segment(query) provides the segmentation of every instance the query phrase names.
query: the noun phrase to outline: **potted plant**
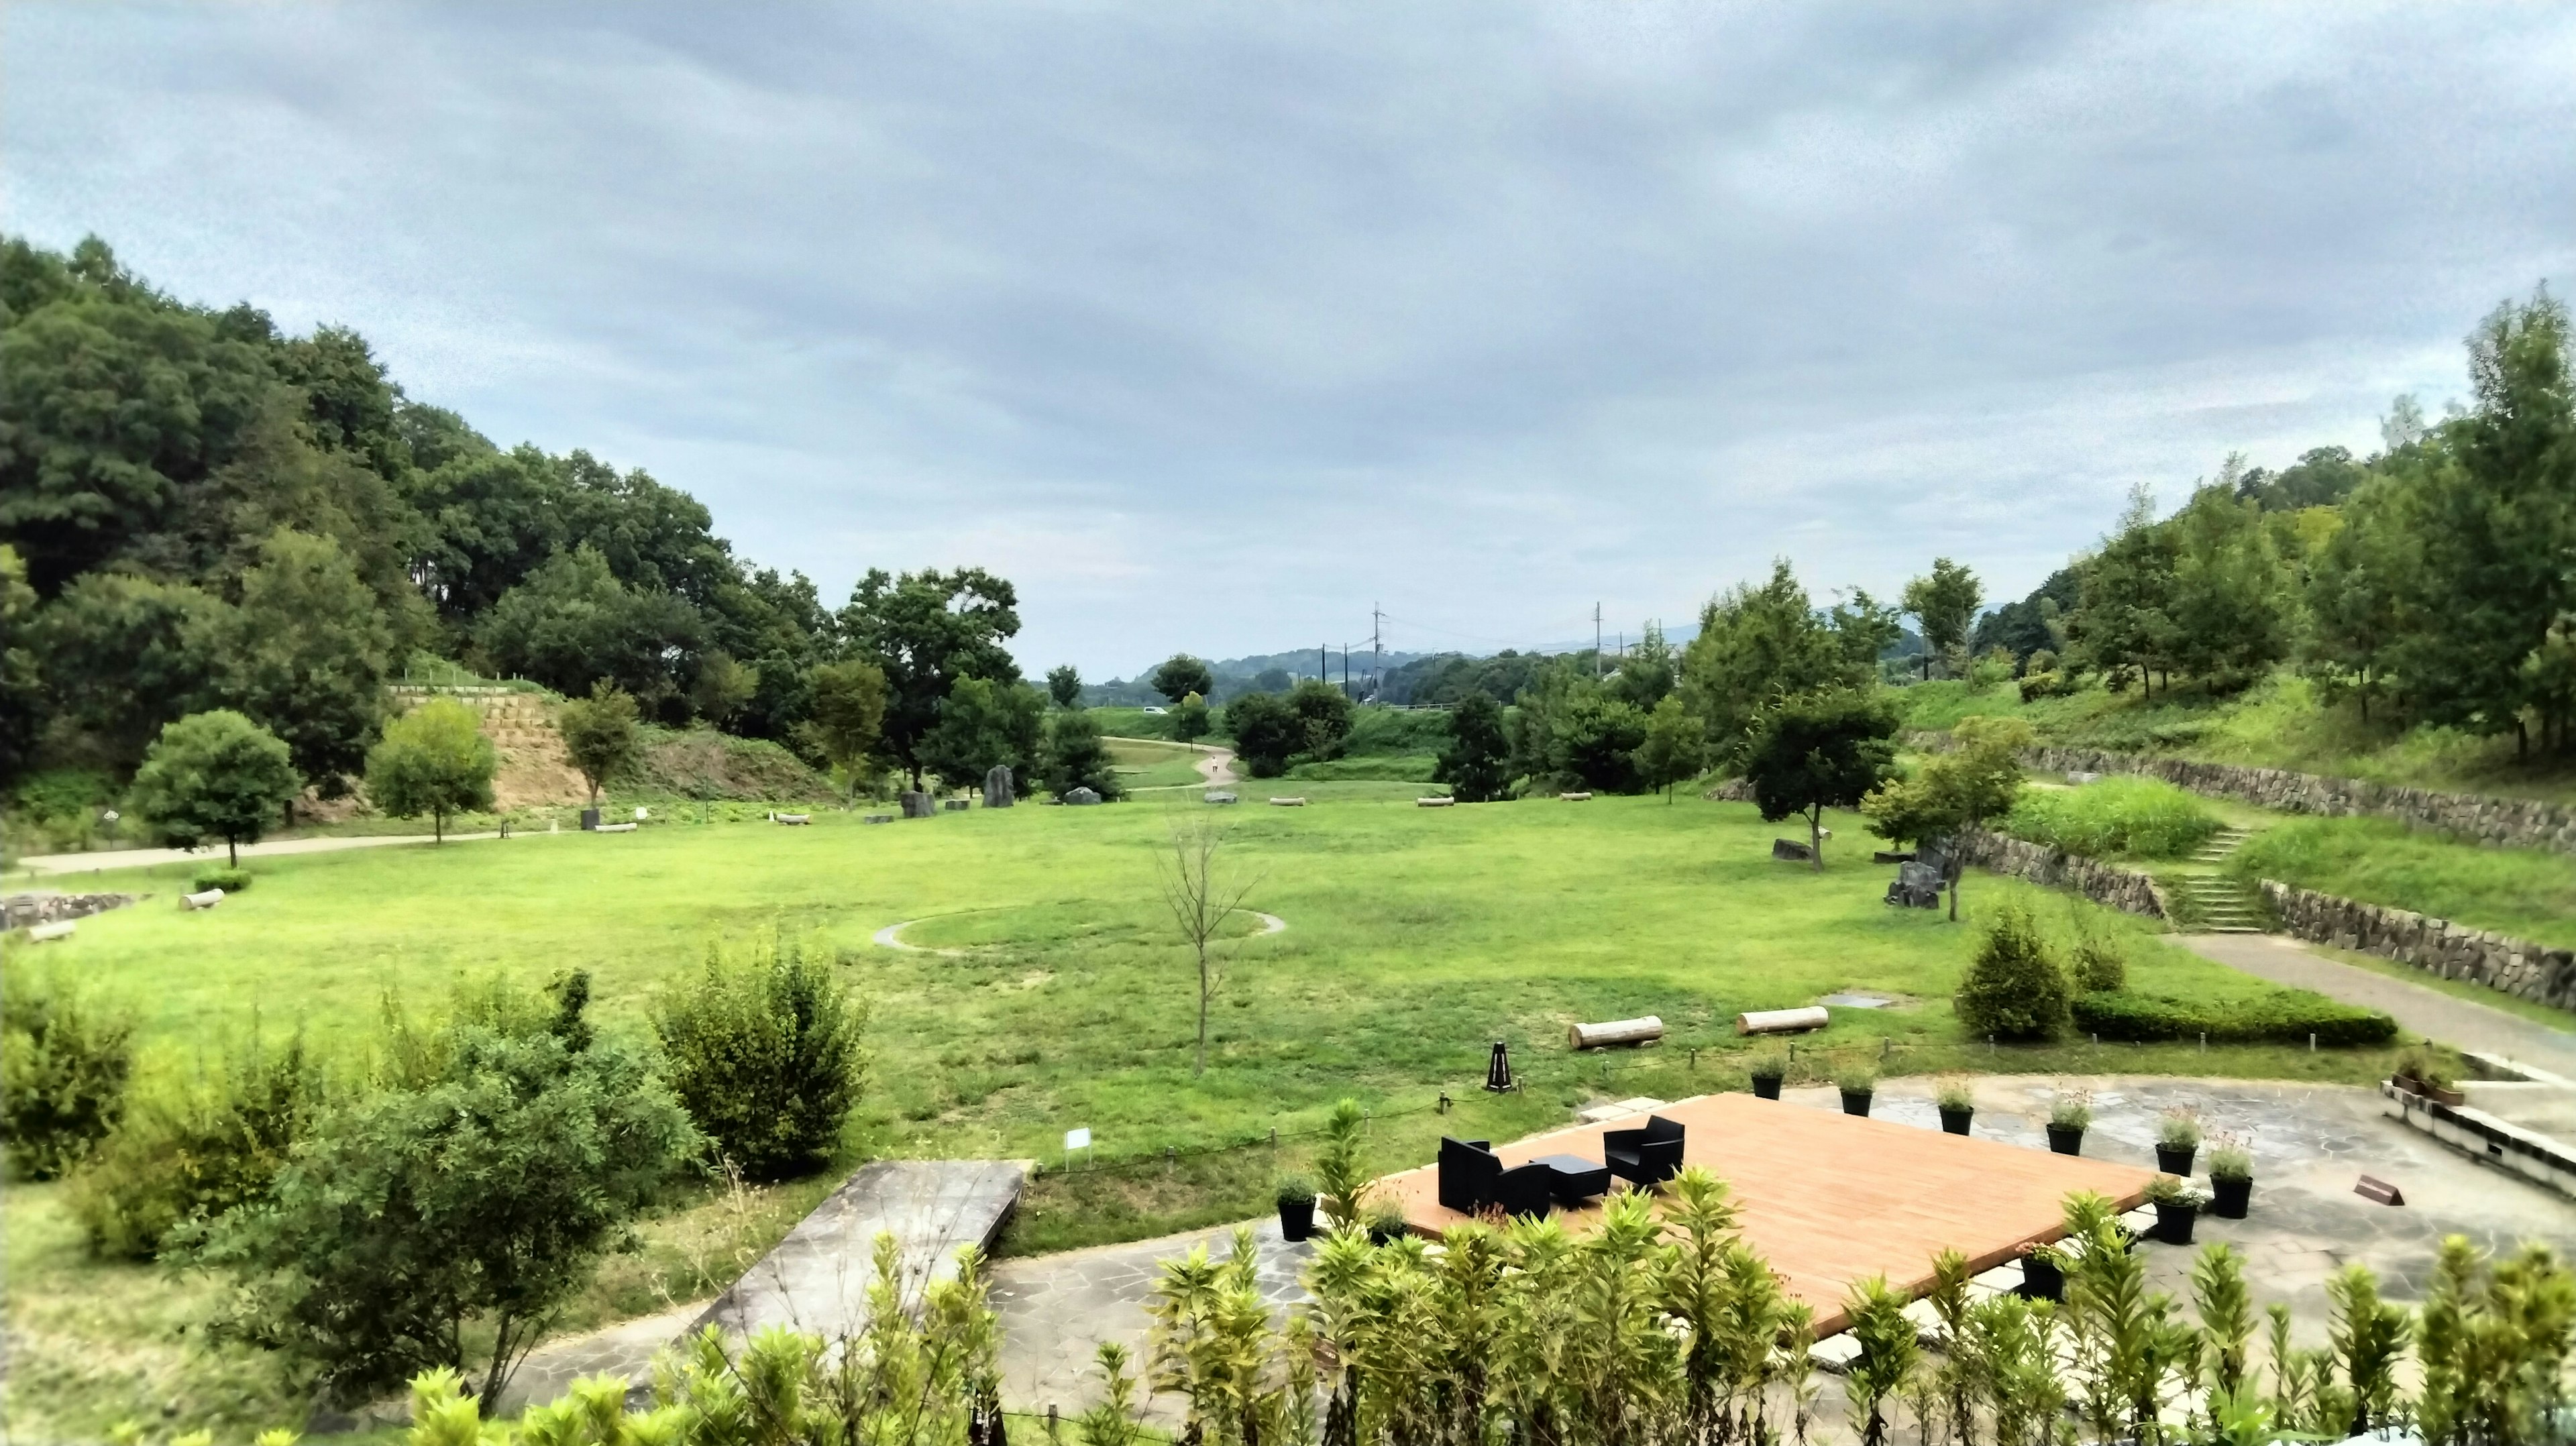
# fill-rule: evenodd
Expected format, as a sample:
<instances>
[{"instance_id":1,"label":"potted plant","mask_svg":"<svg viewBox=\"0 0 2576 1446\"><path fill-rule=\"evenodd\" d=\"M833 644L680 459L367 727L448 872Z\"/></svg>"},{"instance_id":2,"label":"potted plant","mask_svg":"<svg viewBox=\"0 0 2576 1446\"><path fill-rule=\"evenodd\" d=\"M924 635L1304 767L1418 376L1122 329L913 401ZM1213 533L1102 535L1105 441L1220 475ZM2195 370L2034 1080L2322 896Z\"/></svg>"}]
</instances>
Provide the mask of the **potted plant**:
<instances>
[{"instance_id":1,"label":"potted plant","mask_svg":"<svg viewBox=\"0 0 2576 1446\"><path fill-rule=\"evenodd\" d=\"M1313 1182L1303 1175L1291 1174L1282 1177L1277 1186L1275 1197L1280 1219L1282 1239L1292 1242L1307 1240L1311 1236L1317 1192Z\"/></svg>"},{"instance_id":2,"label":"potted plant","mask_svg":"<svg viewBox=\"0 0 2576 1446\"><path fill-rule=\"evenodd\" d=\"M2192 1173L2195 1156L2202 1137L2201 1127L2196 1117L2186 1110L2177 1109L2165 1112L2160 1122L2155 1149L2159 1171L2186 1178Z\"/></svg>"},{"instance_id":3,"label":"potted plant","mask_svg":"<svg viewBox=\"0 0 2576 1446\"><path fill-rule=\"evenodd\" d=\"M1779 1099L1787 1068L1785 1058L1777 1054L1767 1054L1756 1059L1751 1065L1749 1071L1753 1090L1758 1098L1769 1100Z\"/></svg>"},{"instance_id":4,"label":"potted plant","mask_svg":"<svg viewBox=\"0 0 2576 1446\"><path fill-rule=\"evenodd\" d=\"M1381 1200L1369 1208L1366 1218L1369 1237L1374 1245L1386 1245L1404 1237L1409 1229L1401 1206L1392 1200Z\"/></svg>"},{"instance_id":5,"label":"potted plant","mask_svg":"<svg viewBox=\"0 0 2576 1446\"><path fill-rule=\"evenodd\" d=\"M2050 1246L2030 1246L2022 1259L2023 1285L2020 1293L2026 1298L2060 1302L2064 1296L2063 1259L2059 1252Z\"/></svg>"},{"instance_id":6,"label":"potted plant","mask_svg":"<svg viewBox=\"0 0 2576 1446\"><path fill-rule=\"evenodd\" d=\"M2045 1130L2052 1152L2070 1156L2080 1155L2083 1136L2091 1121L2088 1098L2078 1092L2058 1095Z\"/></svg>"},{"instance_id":7,"label":"potted plant","mask_svg":"<svg viewBox=\"0 0 2576 1446\"><path fill-rule=\"evenodd\" d=\"M2161 1175L2148 1187L2147 1196L2157 1215L2156 1237L2167 1244L2188 1245L2192 1243L2195 1219L2205 1199L2186 1181L2174 1175Z\"/></svg>"},{"instance_id":8,"label":"potted plant","mask_svg":"<svg viewBox=\"0 0 2576 1446\"><path fill-rule=\"evenodd\" d=\"M2457 1077L2446 1062L2435 1051L2425 1046L2417 1046L2405 1051L2395 1068L2391 1082L2399 1088L2436 1103L2457 1107L2465 1102L2465 1096L2457 1087Z\"/></svg>"},{"instance_id":9,"label":"potted plant","mask_svg":"<svg viewBox=\"0 0 2576 1446\"><path fill-rule=\"evenodd\" d=\"M2251 1152L2232 1141L2222 1140L2212 1151L2209 1171L2211 1182L2211 1213L2221 1218L2244 1219L2248 1212L2253 1174Z\"/></svg>"},{"instance_id":10,"label":"potted plant","mask_svg":"<svg viewBox=\"0 0 2576 1446\"><path fill-rule=\"evenodd\" d=\"M1875 1073L1866 1067L1857 1067L1840 1072L1836 1079L1844 1114L1865 1117L1869 1114L1875 1086Z\"/></svg>"},{"instance_id":11,"label":"potted plant","mask_svg":"<svg viewBox=\"0 0 2576 1446\"><path fill-rule=\"evenodd\" d=\"M1974 1109L1973 1091L1965 1079L1949 1079L1940 1083L1936 1091L1936 1104L1942 1129L1952 1135L1966 1136L1970 1133Z\"/></svg>"}]
</instances>

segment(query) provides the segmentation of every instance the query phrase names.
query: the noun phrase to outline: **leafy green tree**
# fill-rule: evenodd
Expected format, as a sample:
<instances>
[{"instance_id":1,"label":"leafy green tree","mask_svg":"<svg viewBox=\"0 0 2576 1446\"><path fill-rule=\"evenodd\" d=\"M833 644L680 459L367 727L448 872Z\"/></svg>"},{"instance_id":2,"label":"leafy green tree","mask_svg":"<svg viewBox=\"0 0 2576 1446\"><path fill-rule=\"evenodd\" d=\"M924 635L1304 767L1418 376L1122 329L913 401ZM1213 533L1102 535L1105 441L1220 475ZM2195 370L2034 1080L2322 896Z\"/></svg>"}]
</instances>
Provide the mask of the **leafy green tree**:
<instances>
[{"instance_id":1,"label":"leafy green tree","mask_svg":"<svg viewBox=\"0 0 2576 1446\"><path fill-rule=\"evenodd\" d=\"M1055 715L1048 721L1047 742L1039 773L1046 791L1060 799L1077 787L1089 787L1105 801L1122 799L1125 791L1096 722L1087 710L1072 707Z\"/></svg>"},{"instance_id":2,"label":"leafy green tree","mask_svg":"<svg viewBox=\"0 0 2576 1446\"><path fill-rule=\"evenodd\" d=\"M743 664L721 649L712 649L701 655L688 693L692 712L718 728L724 728L754 700L759 688L758 668Z\"/></svg>"},{"instance_id":3,"label":"leafy green tree","mask_svg":"<svg viewBox=\"0 0 2576 1446\"><path fill-rule=\"evenodd\" d=\"M69 1204L94 1252L109 1259L151 1260L168 1237L186 1221L216 1217L262 1198L296 1142L306 1137L328 1094L322 1064L298 1033L281 1048L270 1048L255 1035L245 1044L226 1048L218 1065L184 1081L169 1079L136 1090L123 1118L70 1179Z\"/></svg>"},{"instance_id":4,"label":"leafy green tree","mask_svg":"<svg viewBox=\"0 0 2576 1446\"><path fill-rule=\"evenodd\" d=\"M2174 533L2176 549L2172 611L2175 632L2175 664L2187 673L2221 685L2248 682L2286 654L2289 631L2289 578L2257 510L2223 487L2203 487L2166 526Z\"/></svg>"},{"instance_id":5,"label":"leafy green tree","mask_svg":"<svg viewBox=\"0 0 2576 1446\"><path fill-rule=\"evenodd\" d=\"M1852 588L1847 600L1838 600L1827 613L1827 624L1844 657L1845 664L1857 681L1877 678L1880 660L1903 636L1901 608L1878 602L1866 589Z\"/></svg>"},{"instance_id":6,"label":"leafy green tree","mask_svg":"<svg viewBox=\"0 0 2576 1446\"><path fill-rule=\"evenodd\" d=\"M37 654L30 640L37 604L36 593L28 583L25 563L11 546L0 544L0 777L21 777L32 759L43 724L44 694Z\"/></svg>"},{"instance_id":7,"label":"leafy green tree","mask_svg":"<svg viewBox=\"0 0 2576 1446\"><path fill-rule=\"evenodd\" d=\"M1745 773L1763 820L1773 823L1797 814L1810 823L1812 865L1822 872L1821 815L1826 808L1853 808L1883 783L1893 768L1897 716L1884 697L1848 690L1787 699L1766 708L1756 723L1752 742L1745 755Z\"/></svg>"},{"instance_id":8,"label":"leafy green tree","mask_svg":"<svg viewBox=\"0 0 2576 1446\"><path fill-rule=\"evenodd\" d=\"M53 1179L70 1169L114 1129L124 1115L134 1060L132 1019L123 1012L99 1004L71 979L34 970L15 960L0 975L0 1121L6 1128L0 1144L14 1172L27 1179Z\"/></svg>"},{"instance_id":9,"label":"leafy green tree","mask_svg":"<svg viewBox=\"0 0 2576 1446\"><path fill-rule=\"evenodd\" d=\"M454 698L437 697L421 703L386 726L382 740L368 755L366 773L368 795L378 808L392 817L411 818L426 813L434 818L434 839L443 843L444 821L450 814L494 807L493 779L499 763L494 745L481 731L479 714Z\"/></svg>"},{"instance_id":10,"label":"leafy green tree","mask_svg":"<svg viewBox=\"0 0 2576 1446\"><path fill-rule=\"evenodd\" d=\"M1926 678L1935 655L1945 660L1963 651L1983 597L1981 584L1971 570L1946 558L1936 558L1929 574L1909 580L1902 595L1902 609L1915 617L1925 641L1924 669Z\"/></svg>"},{"instance_id":11,"label":"leafy green tree","mask_svg":"<svg viewBox=\"0 0 2576 1446\"><path fill-rule=\"evenodd\" d=\"M1608 682L1613 695L1645 712L1652 712L1678 685L1679 653L1669 645L1659 625L1649 622L1638 644L1620 661L1618 670Z\"/></svg>"},{"instance_id":12,"label":"leafy green tree","mask_svg":"<svg viewBox=\"0 0 2576 1446\"><path fill-rule=\"evenodd\" d=\"M1187 695L1194 693L1204 696L1214 688L1213 675L1205 662L1191 655L1184 653L1175 655L1155 668L1149 678L1150 685L1170 703L1177 704Z\"/></svg>"},{"instance_id":13,"label":"leafy green tree","mask_svg":"<svg viewBox=\"0 0 2576 1446\"><path fill-rule=\"evenodd\" d=\"M850 602L839 614L839 629L850 644L885 673L888 692L882 732L889 761L907 771L916 790L929 763L921 754L922 743L941 721L941 707L958 678L977 677L998 685L1017 685L1021 675L1005 644L1019 629L1015 588L1007 581L976 567L946 572L932 570L895 576L873 569L859 583Z\"/></svg>"},{"instance_id":14,"label":"leafy green tree","mask_svg":"<svg viewBox=\"0 0 2576 1446\"><path fill-rule=\"evenodd\" d=\"M1641 785L1636 755L1648 738L1648 717L1635 705L1587 686L1573 692L1550 716L1549 760L1553 772L1580 782L1586 789L1618 793L1635 792Z\"/></svg>"},{"instance_id":15,"label":"leafy green tree","mask_svg":"<svg viewBox=\"0 0 2576 1446\"><path fill-rule=\"evenodd\" d=\"M1470 692L1454 706L1450 716L1451 741L1439 756L1434 780L1450 784L1453 796L1464 802L1494 801L1507 797L1510 785L1509 750L1502 709L1486 692Z\"/></svg>"},{"instance_id":16,"label":"leafy green tree","mask_svg":"<svg viewBox=\"0 0 2576 1446\"><path fill-rule=\"evenodd\" d=\"M194 848L216 837L226 842L230 861L237 865L239 844L258 840L298 794L303 783L292 767L286 743L239 713L220 709L188 716L165 727L135 777L129 797L158 840L169 847Z\"/></svg>"},{"instance_id":17,"label":"leafy green tree","mask_svg":"<svg viewBox=\"0 0 2576 1446\"><path fill-rule=\"evenodd\" d=\"M1842 644L1821 619L1785 560L1775 562L1769 579L1759 588L1738 585L1703 608L1700 633L1683 650L1680 690L1686 704L1705 726L1715 763L1740 763L1758 711L1777 699L1856 684L1874 677L1875 668L1856 672Z\"/></svg>"},{"instance_id":18,"label":"leafy green tree","mask_svg":"<svg viewBox=\"0 0 2576 1446\"><path fill-rule=\"evenodd\" d=\"M920 763L951 786L971 786L981 781L994 766L1008 766L1013 772L1015 795L1030 791L1044 740L1046 701L1043 694L1021 682L998 683L968 676L957 680L943 704L939 724L921 742L917 751Z\"/></svg>"},{"instance_id":19,"label":"leafy green tree","mask_svg":"<svg viewBox=\"0 0 2576 1446\"><path fill-rule=\"evenodd\" d=\"M1354 706L1342 689L1318 679L1300 681L1286 696L1286 706L1298 724L1297 753L1322 760L1338 756L1342 743L1348 736L1354 723Z\"/></svg>"},{"instance_id":20,"label":"leafy green tree","mask_svg":"<svg viewBox=\"0 0 2576 1446\"><path fill-rule=\"evenodd\" d=\"M1074 665L1064 664L1051 669L1047 675L1047 689L1052 700L1058 709L1074 709L1080 704L1083 684L1079 671Z\"/></svg>"},{"instance_id":21,"label":"leafy green tree","mask_svg":"<svg viewBox=\"0 0 2576 1446\"><path fill-rule=\"evenodd\" d=\"M2115 531L2093 558L2080 566L2080 600L2068 623L2070 645L2090 664L2117 677L2134 669L2151 697L2156 679L2174 668L2181 635L2174 618L2178 549L2174 535L2155 521L2153 496L2142 486L2133 490Z\"/></svg>"},{"instance_id":22,"label":"leafy green tree","mask_svg":"<svg viewBox=\"0 0 2576 1446\"><path fill-rule=\"evenodd\" d=\"M615 575L605 555L588 545L558 554L505 594L477 624L475 640L497 671L534 680L566 695L577 695L604 681L643 702L656 705L681 696L672 658L696 654L704 638L704 621L692 604L668 593L629 587Z\"/></svg>"},{"instance_id":23,"label":"leafy green tree","mask_svg":"<svg viewBox=\"0 0 2576 1446\"><path fill-rule=\"evenodd\" d=\"M1224 722L1235 743L1235 750L1254 778L1271 778L1283 774L1290 760L1303 746L1305 735L1300 719L1279 695L1251 693L1234 698L1224 709Z\"/></svg>"},{"instance_id":24,"label":"leafy green tree","mask_svg":"<svg viewBox=\"0 0 2576 1446\"><path fill-rule=\"evenodd\" d=\"M828 1163L839 1146L843 1124L863 1092L867 1059L860 1042L868 1011L840 983L828 958L808 953L791 937L773 931L736 956L711 946L700 978L662 992L653 1012L672 1090L697 1127L745 1177L766 1182L808 1173Z\"/></svg>"},{"instance_id":25,"label":"leafy green tree","mask_svg":"<svg viewBox=\"0 0 2576 1446\"><path fill-rule=\"evenodd\" d=\"M2386 684L2390 665L2407 630L2407 601L2416 589L2420 560L2414 533L2404 517L2405 495L2393 479L2376 479L2353 494L2340 510L2336 526L2310 561L2304 588L2304 610L2309 623L2303 654L2309 672L2330 699L2348 691L2357 701L2361 721L2369 722L2372 697Z\"/></svg>"},{"instance_id":26,"label":"leafy green tree","mask_svg":"<svg viewBox=\"0 0 2576 1446\"><path fill-rule=\"evenodd\" d=\"M1705 734L1676 697L1666 697L1648 717L1644 740L1635 753L1635 767L1641 782L1649 788L1664 791L1669 805L1673 786L1698 775L1706 766Z\"/></svg>"},{"instance_id":27,"label":"leafy green tree","mask_svg":"<svg viewBox=\"0 0 2576 1446\"><path fill-rule=\"evenodd\" d=\"M881 743L887 695L885 675L876 665L859 659L819 665L809 673L809 717L802 730L827 760L847 791L854 793L866 774L873 770Z\"/></svg>"},{"instance_id":28,"label":"leafy green tree","mask_svg":"<svg viewBox=\"0 0 2576 1446\"><path fill-rule=\"evenodd\" d=\"M285 739L297 769L326 793L337 794L342 777L360 770L383 713L383 683L391 661L392 635L370 591L343 550L329 538L279 529L260 542L259 563L243 573L241 601L224 630L220 691L228 703Z\"/></svg>"},{"instance_id":29,"label":"leafy green tree","mask_svg":"<svg viewBox=\"0 0 2576 1446\"><path fill-rule=\"evenodd\" d=\"M421 1044L416 1075L329 1111L277 1175L266 1198L178 1237L195 1263L230 1275L237 1288L217 1331L287 1355L337 1400L366 1399L429 1369L476 1370L481 1411L490 1415L518 1364L608 1252L632 1247L631 1226L699 1145L686 1113L640 1056L606 1038L578 1051L545 1024L458 1022Z\"/></svg>"},{"instance_id":30,"label":"leafy green tree","mask_svg":"<svg viewBox=\"0 0 2576 1446\"><path fill-rule=\"evenodd\" d=\"M212 703L209 684L219 673L221 639L229 629L229 606L194 586L159 582L117 572L94 572L78 577L38 613L33 642L58 731L70 734L97 763L120 772L134 765L166 724Z\"/></svg>"},{"instance_id":31,"label":"leafy green tree","mask_svg":"<svg viewBox=\"0 0 2576 1446\"><path fill-rule=\"evenodd\" d=\"M589 698L569 698L557 708L555 722L570 761L586 781L592 806L597 806L603 784L631 770L642 756L638 711L634 698L603 679L594 685Z\"/></svg>"},{"instance_id":32,"label":"leafy green tree","mask_svg":"<svg viewBox=\"0 0 2576 1446\"><path fill-rule=\"evenodd\" d=\"M1926 845L2010 814L2024 783L2018 754L2034 742L2029 723L2013 718L1974 716L1961 720L1952 730L1952 748L1928 757L1912 778L1887 783L1860 802L1874 832L1900 845ZM1949 918L1956 922L1962 869L1956 847L1948 850Z\"/></svg>"},{"instance_id":33,"label":"leafy green tree","mask_svg":"<svg viewBox=\"0 0 2576 1446\"><path fill-rule=\"evenodd\" d=\"M1212 730L1213 724L1207 703L1200 694L1193 692L1185 695L1173 709L1170 718L1171 731L1175 739L1187 743L1205 736Z\"/></svg>"}]
</instances>

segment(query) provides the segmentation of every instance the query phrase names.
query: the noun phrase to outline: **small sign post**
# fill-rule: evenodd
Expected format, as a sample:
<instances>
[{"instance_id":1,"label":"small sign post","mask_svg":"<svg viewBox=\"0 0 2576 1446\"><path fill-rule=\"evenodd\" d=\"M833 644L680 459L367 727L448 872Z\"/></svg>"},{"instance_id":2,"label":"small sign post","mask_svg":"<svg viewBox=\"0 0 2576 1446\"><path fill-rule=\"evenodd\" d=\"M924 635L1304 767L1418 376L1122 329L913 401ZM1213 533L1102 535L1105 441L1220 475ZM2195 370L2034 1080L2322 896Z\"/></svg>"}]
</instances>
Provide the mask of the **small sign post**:
<instances>
[{"instance_id":1,"label":"small sign post","mask_svg":"<svg viewBox=\"0 0 2576 1446\"><path fill-rule=\"evenodd\" d=\"M1072 1153L1077 1150L1090 1150L1093 1144L1092 1133L1090 1127L1079 1127L1066 1132L1064 1139L1067 1172L1070 1172L1070 1162Z\"/></svg>"}]
</instances>

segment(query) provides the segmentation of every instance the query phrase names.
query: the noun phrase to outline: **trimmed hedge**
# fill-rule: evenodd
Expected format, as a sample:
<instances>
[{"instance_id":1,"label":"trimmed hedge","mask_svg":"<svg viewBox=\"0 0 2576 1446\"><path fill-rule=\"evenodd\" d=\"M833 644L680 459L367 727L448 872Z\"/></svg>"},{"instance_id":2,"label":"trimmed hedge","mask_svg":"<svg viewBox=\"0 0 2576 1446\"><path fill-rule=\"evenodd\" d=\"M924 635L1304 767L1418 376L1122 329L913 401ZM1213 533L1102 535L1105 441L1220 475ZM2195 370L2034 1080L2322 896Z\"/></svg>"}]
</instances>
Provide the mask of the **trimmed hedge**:
<instances>
[{"instance_id":1,"label":"trimmed hedge","mask_svg":"<svg viewBox=\"0 0 2576 1446\"><path fill-rule=\"evenodd\" d=\"M2312 1033L2321 1046L2353 1047L2390 1044L2397 1035L2397 1022L2387 1014L2341 1003L2310 991L2285 989L2238 1004L2215 1006L2124 990L2087 992L2073 1000L2072 1013L2077 1029L2113 1041L2146 1042L2195 1039L2205 1033L2211 1042L2305 1044Z\"/></svg>"}]
</instances>

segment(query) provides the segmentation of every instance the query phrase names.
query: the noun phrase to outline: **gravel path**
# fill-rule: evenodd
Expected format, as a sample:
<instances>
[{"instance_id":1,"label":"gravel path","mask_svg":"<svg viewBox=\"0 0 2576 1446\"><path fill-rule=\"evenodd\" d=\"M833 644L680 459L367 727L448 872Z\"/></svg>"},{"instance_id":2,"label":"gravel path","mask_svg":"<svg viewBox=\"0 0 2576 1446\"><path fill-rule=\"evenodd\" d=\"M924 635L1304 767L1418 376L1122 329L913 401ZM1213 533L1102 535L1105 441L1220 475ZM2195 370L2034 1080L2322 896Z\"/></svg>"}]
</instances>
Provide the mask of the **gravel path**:
<instances>
[{"instance_id":1,"label":"gravel path","mask_svg":"<svg viewBox=\"0 0 2576 1446\"><path fill-rule=\"evenodd\" d=\"M2192 935L2178 941L2204 957L2273 982L2315 991L2344 1002L2387 1012L2406 1029L2447 1044L2525 1062L2565 1078L2576 1078L2576 1035L2510 1013L2328 958L2293 940L2273 935Z\"/></svg>"}]
</instances>

